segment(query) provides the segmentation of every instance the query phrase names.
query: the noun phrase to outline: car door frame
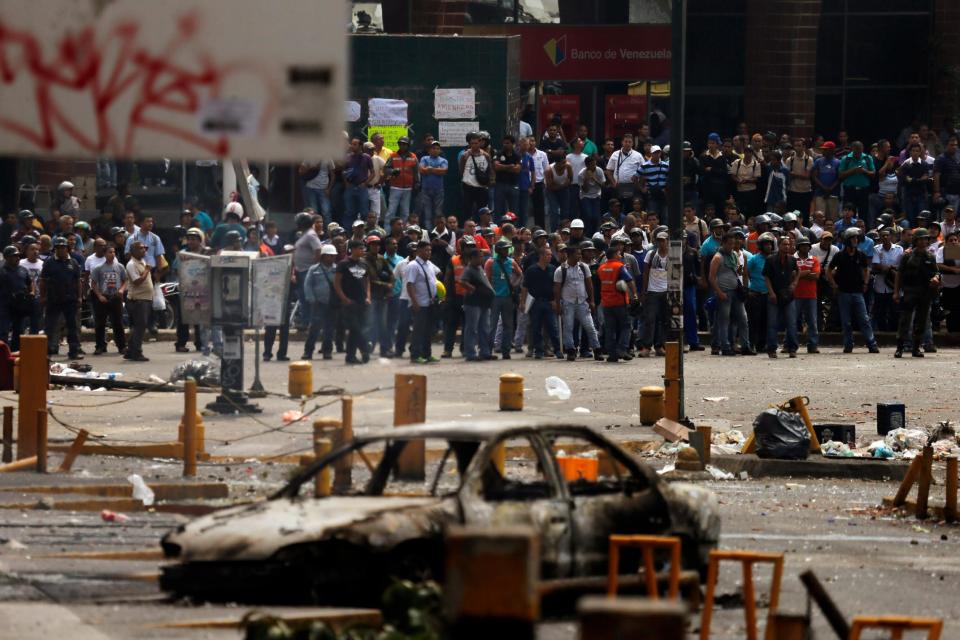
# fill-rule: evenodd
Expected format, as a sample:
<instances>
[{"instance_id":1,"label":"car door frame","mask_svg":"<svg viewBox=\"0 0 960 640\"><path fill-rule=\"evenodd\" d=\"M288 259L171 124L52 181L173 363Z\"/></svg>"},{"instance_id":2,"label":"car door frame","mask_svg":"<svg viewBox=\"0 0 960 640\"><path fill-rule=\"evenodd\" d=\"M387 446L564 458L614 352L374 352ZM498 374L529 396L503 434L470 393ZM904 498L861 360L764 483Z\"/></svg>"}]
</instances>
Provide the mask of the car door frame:
<instances>
[{"instance_id":1,"label":"car door frame","mask_svg":"<svg viewBox=\"0 0 960 640\"><path fill-rule=\"evenodd\" d=\"M571 507L571 515L574 550L574 576L587 576L606 575L609 550L609 535L614 534L662 534L670 530L669 508L658 487L660 480L654 471L641 464L615 443L588 428L579 427L553 426L541 430L544 446L559 479L562 490ZM553 439L563 437L583 439L599 449L606 450L633 477L644 483L645 487L628 496L626 484L616 493L599 494L594 496L576 496L571 494L567 483L561 473L552 448ZM645 527L623 527L621 514L628 513L633 510L646 513L649 509L650 525Z\"/></svg>"},{"instance_id":2,"label":"car door frame","mask_svg":"<svg viewBox=\"0 0 960 640\"><path fill-rule=\"evenodd\" d=\"M481 447L467 468L457 500L464 525L509 526L523 525L531 526L540 538L541 568L541 579L567 578L573 576L574 550L572 504L555 466L550 460L543 440L536 430L522 429L502 432ZM541 468L543 477L552 490L552 497L531 500L501 501L488 500L484 493L483 474L487 464L493 463L499 446L514 438L526 438L536 461ZM524 522L524 515L530 518L533 522Z\"/></svg>"}]
</instances>

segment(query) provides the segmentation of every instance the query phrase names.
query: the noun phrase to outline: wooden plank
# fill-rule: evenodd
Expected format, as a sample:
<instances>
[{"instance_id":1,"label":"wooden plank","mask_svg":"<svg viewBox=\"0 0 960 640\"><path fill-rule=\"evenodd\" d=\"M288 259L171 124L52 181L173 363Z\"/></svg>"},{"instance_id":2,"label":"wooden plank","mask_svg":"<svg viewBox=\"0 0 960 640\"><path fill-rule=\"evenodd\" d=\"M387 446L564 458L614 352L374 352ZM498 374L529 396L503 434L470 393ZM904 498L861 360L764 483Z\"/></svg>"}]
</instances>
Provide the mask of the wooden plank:
<instances>
[{"instance_id":1,"label":"wooden plank","mask_svg":"<svg viewBox=\"0 0 960 640\"><path fill-rule=\"evenodd\" d=\"M36 454L37 460L36 471L39 473L46 473L48 462L48 447L47 412L45 408L37 410L36 425Z\"/></svg>"},{"instance_id":2,"label":"wooden plank","mask_svg":"<svg viewBox=\"0 0 960 640\"><path fill-rule=\"evenodd\" d=\"M946 461L946 489L944 515L947 521L952 522L956 520L957 512L958 482L958 458L948 458Z\"/></svg>"},{"instance_id":3,"label":"wooden plank","mask_svg":"<svg viewBox=\"0 0 960 640\"><path fill-rule=\"evenodd\" d=\"M47 336L21 336L20 348L17 449L16 454L17 459L23 459L36 455L36 447L37 411L46 408L49 379L49 365L47 349Z\"/></svg>"},{"instance_id":4,"label":"wooden plank","mask_svg":"<svg viewBox=\"0 0 960 640\"><path fill-rule=\"evenodd\" d=\"M413 424L426 422L427 379L425 375L417 374L395 374L394 426L398 427ZM409 442L398 459L396 473L398 478L417 481L422 481L425 477L425 442Z\"/></svg>"},{"instance_id":5,"label":"wooden plank","mask_svg":"<svg viewBox=\"0 0 960 640\"><path fill-rule=\"evenodd\" d=\"M70 446L57 472L65 473L70 471L74 462L79 455L86 440L89 434L86 430L81 429L73 443Z\"/></svg>"},{"instance_id":6,"label":"wooden plank","mask_svg":"<svg viewBox=\"0 0 960 640\"><path fill-rule=\"evenodd\" d=\"M893 500L892 506L900 506L904 504L922 468L922 461L920 457L916 457L911 461L906 474Z\"/></svg>"},{"instance_id":7,"label":"wooden plank","mask_svg":"<svg viewBox=\"0 0 960 640\"><path fill-rule=\"evenodd\" d=\"M689 437L690 429L684 425L668 418L662 418L655 423L653 431L668 441L672 442L689 441Z\"/></svg>"},{"instance_id":8,"label":"wooden plank","mask_svg":"<svg viewBox=\"0 0 960 640\"><path fill-rule=\"evenodd\" d=\"M170 458L183 459L184 444L180 442L171 442L152 444L99 444L95 442L85 444L81 447L80 455L102 455L124 457L163 458ZM68 452L71 445L51 445L48 450L55 452Z\"/></svg>"},{"instance_id":9,"label":"wooden plank","mask_svg":"<svg viewBox=\"0 0 960 640\"><path fill-rule=\"evenodd\" d=\"M54 553L34 556L40 558L55 558L70 559L93 560L117 560L146 561L163 560L164 558L162 550L158 548L150 548L148 549L117 550L79 551Z\"/></svg>"},{"instance_id":10,"label":"wooden plank","mask_svg":"<svg viewBox=\"0 0 960 640\"><path fill-rule=\"evenodd\" d=\"M37 456L35 455L26 458L22 458L14 462L1 466L0 467L0 473L20 471L24 471L30 469L34 469L37 463Z\"/></svg>"},{"instance_id":11,"label":"wooden plank","mask_svg":"<svg viewBox=\"0 0 960 640\"><path fill-rule=\"evenodd\" d=\"M12 461L13 433L13 406L3 406L3 413L2 440L2 463L8 463Z\"/></svg>"},{"instance_id":12,"label":"wooden plank","mask_svg":"<svg viewBox=\"0 0 960 640\"><path fill-rule=\"evenodd\" d=\"M925 446L922 455L922 467L920 473L917 501L916 517L919 519L925 519L928 515L928 503L929 493L932 476L932 462L933 450L931 446Z\"/></svg>"},{"instance_id":13,"label":"wooden plank","mask_svg":"<svg viewBox=\"0 0 960 640\"><path fill-rule=\"evenodd\" d=\"M133 486L128 483L116 484L91 484L32 485L0 486L0 493L74 494L104 497L132 497ZM154 491L157 500L216 499L229 497L229 485L221 482L187 483L169 482L147 482L148 486Z\"/></svg>"}]
</instances>

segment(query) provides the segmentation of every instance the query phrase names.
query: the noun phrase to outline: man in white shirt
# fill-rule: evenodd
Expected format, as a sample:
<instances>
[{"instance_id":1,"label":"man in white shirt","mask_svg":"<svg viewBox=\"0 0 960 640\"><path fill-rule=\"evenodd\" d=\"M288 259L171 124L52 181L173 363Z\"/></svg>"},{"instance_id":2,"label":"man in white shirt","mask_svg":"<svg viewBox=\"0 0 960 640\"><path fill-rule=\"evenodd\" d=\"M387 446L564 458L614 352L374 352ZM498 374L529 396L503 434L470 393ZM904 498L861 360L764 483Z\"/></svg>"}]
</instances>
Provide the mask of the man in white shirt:
<instances>
[{"instance_id":1,"label":"man in white shirt","mask_svg":"<svg viewBox=\"0 0 960 640\"><path fill-rule=\"evenodd\" d=\"M547 154L543 151L537 148L537 141L535 135L528 138L528 149L527 153L533 158L534 170L534 180L533 191L531 196L534 215L534 223L538 226L545 227L545 173L549 165L549 159Z\"/></svg>"},{"instance_id":2,"label":"man in white shirt","mask_svg":"<svg viewBox=\"0 0 960 640\"><path fill-rule=\"evenodd\" d=\"M642 154L633 149L633 135L628 133L623 136L621 149L612 153L607 163L606 170L607 182L614 187L618 198L621 202L623 211L631 210L632 200L636 193L637 174L643 162Z\"/></svg>"},{"instance_id":3,"label":"man in white shirt","mask_svg":"<svg viewBox=\"0 0 960 640\"><path fill-rule=\"evenodd\" d=\"M417 245L417 257L407 265L403 282L410 301L413 329L411 337L410 350L411 363L424 364L440 361L431 355L432 313L432 304L437 292L436 268L429 260L432 249L431 242L427 240L420 240Z\"/></svg>"},{"instance_id":4,"label":"man in white shirt","mask_svg":"<svg viewBox=\"0 0 960 640\"><path fill-rule=\"evenodd\" d=\"M882 331L895 331L898 325L896 305L893 301L893 295L894 273L899 264L904 252L903 246L892 242L892 233L890 228L882 228L879 233L881 242L875 247L871 265L871 271L874 275L873 281L874 301L871 315L876 325L876 329Z\"/></svg>"},{"instance_id":5,"label":"man in white shirt","mask_svg":"<svg viewBox=\"0 0 960 640\"><path fill-rule=\"evenodd\" d=\"M580 334L574 335L575 324L586 332L590 347L593 351L595 360L602 360L599 341L592 315L596 311L595 307L590 268L580 260L580 246L571 244L567 249L567 261L555 270L553 275L554 287L554 301L555 313L562 314L563 346L568 361L575 361Z\"/></svg>"}]
</instances>

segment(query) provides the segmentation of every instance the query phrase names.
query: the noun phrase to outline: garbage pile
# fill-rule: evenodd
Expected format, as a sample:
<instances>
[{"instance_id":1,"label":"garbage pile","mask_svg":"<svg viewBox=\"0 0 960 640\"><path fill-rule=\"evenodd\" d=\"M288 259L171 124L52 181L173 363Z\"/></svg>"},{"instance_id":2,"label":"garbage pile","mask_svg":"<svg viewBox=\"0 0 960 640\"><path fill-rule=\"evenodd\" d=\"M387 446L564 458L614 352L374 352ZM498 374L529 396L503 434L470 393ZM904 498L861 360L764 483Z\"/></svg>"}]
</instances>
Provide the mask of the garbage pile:
<instances>
[{"instance_id":1,"label":"garbage pile","mask_svg":"<svg viewBox=\"0 0 960 640\"><path fill-rule=\"evenodd\" d=\"M93 370L91 366L87 364L83 365L78 364L75 368L62 363L52 363L49 368L50 375L64 376L72 378L76 378L76 384L70 386L71 389L82 391L102 391L103 387L93 388L89 385L89 381L94 380L116 380L124 374L117 372L98 372Z\"/></svg>"},{"instance_id":2,"label":"garbage pile","mask_svg":"<svg viewBox=\"0 0 960 640\"><path fill-rule=\"evenodd\" d=\"M857 446L851 447L845 443L830 440L821 444L821 453L827 457L866 458L904 460L911 460L921 454L925 445L932 440L934 459L939 460L949 457L960 457L960 447L956 436L952 430L942 425L930 431L923 428L914 428L903 427L892 430L881 440L876 440L865 446Z\"/></svg>"},{"instance_id":3,"label":"garbage pile","mask_svg":"<svg viewBox=\"0 0 960 640\"><path fill-rule=\"evenodd\" d=\"M201 386L216 387L220 386L220 369L219 365L210 360L188 360L176 366L170 375L169 380L171 383L192 378Z\"/></svg>"}]
</instances>

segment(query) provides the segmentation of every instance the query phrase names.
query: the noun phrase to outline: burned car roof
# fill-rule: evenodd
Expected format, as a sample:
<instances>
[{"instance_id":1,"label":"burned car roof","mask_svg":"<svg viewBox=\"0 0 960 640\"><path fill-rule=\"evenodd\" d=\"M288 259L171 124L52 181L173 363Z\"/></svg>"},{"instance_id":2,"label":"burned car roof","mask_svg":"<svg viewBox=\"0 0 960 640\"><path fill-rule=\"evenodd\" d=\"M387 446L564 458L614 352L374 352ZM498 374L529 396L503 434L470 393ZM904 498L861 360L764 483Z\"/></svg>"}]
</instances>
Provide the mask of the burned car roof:
<instances>
[{"instance_id":1,"label":"burned car roof","mask_svg":"<svg viewBox=\"0 0 960 640\"><path fill-rule=\"evenodd\" d=\"M355 441L360 442L387 439L414 439L428 438L454 440L486 441L511 432L520 433L541 430L566 430L596 433L587 426L563 423L552 423L534 420L511 420L501 419L465 423L461 421L453 421L415 424L389 428L375 429L355 437Z\"/></svg>"}]
</instances>

